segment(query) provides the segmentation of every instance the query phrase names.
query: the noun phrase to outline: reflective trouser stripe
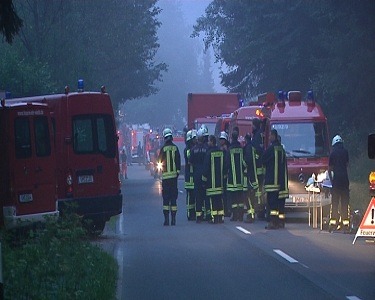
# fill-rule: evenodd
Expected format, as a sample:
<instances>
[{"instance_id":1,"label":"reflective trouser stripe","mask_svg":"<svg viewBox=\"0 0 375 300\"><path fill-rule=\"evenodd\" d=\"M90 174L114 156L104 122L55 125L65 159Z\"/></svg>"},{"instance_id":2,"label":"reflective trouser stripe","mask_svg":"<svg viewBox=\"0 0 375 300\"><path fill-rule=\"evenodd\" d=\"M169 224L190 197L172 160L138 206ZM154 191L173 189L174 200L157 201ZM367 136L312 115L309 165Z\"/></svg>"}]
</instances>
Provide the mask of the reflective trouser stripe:
<instances>
[{"instance_id":1,"label":"reflective trouser stripe","mask_svg":"<svg viewBox=\"0 0 375 300\"><path fill-rule=\"evenodd\" d=\"M285 217L285 214L281 214L280 212L279 217L279 219L285 219L286 215Z\"/></svg>"},{"instance_id":2,"label":"reflective trouser stripe","mask_svg":"<svg viewBox=\"0 0 375 300\"><path fill-rule=\"evenodd\" d=\"M270 210L270 216L278 216L278 214L279 214L277 210Z\"/></svg>"}]
</instances>

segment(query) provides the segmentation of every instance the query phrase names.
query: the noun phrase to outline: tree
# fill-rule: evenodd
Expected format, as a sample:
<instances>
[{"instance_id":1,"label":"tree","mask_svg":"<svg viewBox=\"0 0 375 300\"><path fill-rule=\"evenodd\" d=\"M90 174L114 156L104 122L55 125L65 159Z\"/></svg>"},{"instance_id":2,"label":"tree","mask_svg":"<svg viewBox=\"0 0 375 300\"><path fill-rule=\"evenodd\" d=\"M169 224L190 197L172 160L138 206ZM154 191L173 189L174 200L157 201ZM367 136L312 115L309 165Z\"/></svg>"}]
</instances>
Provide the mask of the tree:
<instances>
[{"instance_id":1,"label":"tree","mask_svg":"<svg viewBox=\"0 0 375 300\"><path fill-rule=\"evenodd\" d=\"M23 22L18 16L14 8L13 1L11 0L0 0L0 30L4 37L5 36L6 43L12 44L13 40L15 36L19 31L22 26Z\"/></svg>"},{"instance_id":2,"label":"tree","mask_svg":"<svg viewBox=\"0 0 375 300\"><path fill-rule=\"evenodd\" d=\"M301 0L281 0L265 1L259 0L245 1L215 0L210 3L205 15L198 20L194 28L194 36L204 33L205 47L213 46L217 60L228 66L228 71L222 73L222 84L231 91L250 96L269 91L286 90L296 90L306 91L313 88L317 99L323 106L330 122L330 127L333 134L339 133L351 139L353 149L355 153L362 153L369 128L375 128L374 106L364 104L369 102L369 95L375 94L375 40L375 2L371 0L356 1L352 0L318 0L307 3ZM362 125L364 119L368 125L365 129Z\"/></svg>"}]
</instances>

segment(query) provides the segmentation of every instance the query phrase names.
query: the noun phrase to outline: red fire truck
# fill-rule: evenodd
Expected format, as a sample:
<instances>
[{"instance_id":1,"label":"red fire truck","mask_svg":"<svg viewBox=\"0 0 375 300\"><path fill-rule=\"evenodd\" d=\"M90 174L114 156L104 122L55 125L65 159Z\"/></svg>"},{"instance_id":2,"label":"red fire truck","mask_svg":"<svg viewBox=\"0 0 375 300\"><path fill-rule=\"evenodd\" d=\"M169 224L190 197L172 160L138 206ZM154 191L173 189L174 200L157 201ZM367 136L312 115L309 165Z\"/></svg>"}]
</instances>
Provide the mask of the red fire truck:
<instances>
[{"instance_id":1,"label":"red fire truck","mask_svg":"<svg viewBox=\"0 0 375 300\"><path fill-rule=\"evenodd\" d=\"M188 129L199 129L202 124L207 125L209 134L215 134L215 129L217 121L217 117L223 114L230 114L239 107L242 106L242 100L240 94L232 93L188 93Z\"/></svg>"},{"instance_id":2,"label":"red fire truck","mask_svg":"<svg viewBox=\"0 0 375 300\"><path fill-rule=\"evenodd\" d=\"M34 102L45 103L50 107L55 136L54 143L56 147L57 198L60 213L66 208L68 203L73 203L77 206L76 211L90 225L89 229L93 232L99 233L103 230L106 222L111 217L122 213L122 196L120 188L119 171L119 156L117 144L117 136L111 99L103 86L101 92L83 92L83 80L78 82L78 92L70 93L68 86L63 94L48 95L15 99L10 100L14 103L19 102Z\"/></svg>"},{"instance_id":3,"label":"red fire truck","mask_svg":"<svg viewBox=\"0 0 375 300\"><path fill-rule=\"evenodd\" d=\"M43 222L47 217L56 217L60 214L57 208L56 189L56 160L52 132L52 127L50 111L46 104L36 103L23 103L11 104L6 100L2 100L0 106L0 200L1 206L0 227L11 228L29 225L36 222Z\"/></svg>"}]
</instances>

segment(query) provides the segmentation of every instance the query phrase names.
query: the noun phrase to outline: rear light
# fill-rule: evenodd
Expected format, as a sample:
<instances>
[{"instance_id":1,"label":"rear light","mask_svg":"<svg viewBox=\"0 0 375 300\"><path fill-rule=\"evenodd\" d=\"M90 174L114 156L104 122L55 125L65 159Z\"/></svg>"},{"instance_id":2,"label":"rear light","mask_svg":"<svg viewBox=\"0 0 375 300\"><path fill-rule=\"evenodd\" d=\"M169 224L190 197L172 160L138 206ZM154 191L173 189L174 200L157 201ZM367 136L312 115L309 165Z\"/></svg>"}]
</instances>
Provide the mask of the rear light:
<instances>
[{"instance_id":1,"label":"rear light","mask_svg":"<svg viewBox=\"0 0 375 300\"><path fill-rule=\"evenodd\" d=\"M67 191L68 194L72 194L73 192L73 179L71 174L70 171L67 175L66 179Z\"/></svg>"}]
</instances>

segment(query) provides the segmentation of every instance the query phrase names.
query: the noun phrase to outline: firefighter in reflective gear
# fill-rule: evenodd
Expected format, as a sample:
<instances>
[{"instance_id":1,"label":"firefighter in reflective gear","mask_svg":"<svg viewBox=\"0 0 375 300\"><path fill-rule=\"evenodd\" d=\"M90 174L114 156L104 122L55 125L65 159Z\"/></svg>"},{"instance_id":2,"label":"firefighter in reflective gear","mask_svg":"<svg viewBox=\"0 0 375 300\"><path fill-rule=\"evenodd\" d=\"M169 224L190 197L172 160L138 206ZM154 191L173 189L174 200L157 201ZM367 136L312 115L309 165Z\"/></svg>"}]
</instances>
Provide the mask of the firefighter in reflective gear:
<instances>
[{"instance_id":1,"label":"firefighter in reflective gear","mask_svg":"<svg viewBox=\"0 0 375 300\"><path fill-rule=\"evenodd\" d=\"M278 212L279 212L278 219L278 227L280 228L284 228L285 226L285 221L286 217L285 212L285 202L287 197L288 199L289 195L288 180L288 175L287 160L286 153L284 147L282 146L282 155L280 160L279 177L279 181L280 187L279 191ZM281 142L281 137L282 136L278 135L278 142L282 145Z\"/></svg>"},{"instance_id":2,"label":"firefighter in reflective gear","mask_svg":"<svg viewBox=\"0 0 375 300\"><path fill-rule=\"evenodd\" d=\"M176 224L177 203L178 193L177 182L179 174L181 167L181 159L178 147L173 143L173 138L171 129L167 128L163 130L163 135L165 143L160 150L158 158L158 162L162 164L162 191L163 203L164 225L169 225L169 211L171 211L171 226Z\"/></svg>"},{"instance_id":3,"label":"firefighter in reflective gear","mask_svg":"<svg viewBox=\"0 0 375 300\"><path fill-rule=\"evenodd\" d=\"M189 159L192 147L194 146L193 132L191 130L186 133L186 146L184 150L185 168L185 184L186 196L187 218L189 220L194 220L196 219L195 212L195 204L196 204L195 200L194 189L193 170L193 166L189 163Z\"/></svg>"},{"instance_id":4,"label":"firefighter in reflective gear","mask_svg":"<svg viewBox=\"0 0 375 300\"><path fill-rule=\"evenodd\" d=\"M219 141L219 148L224 151L224 156L228 155L227 154L228 149L229 145L228 138L228 134L224 131L223 130L220 134ZM227 180L225 180L224 183L224 192L223 196L224 206L224 213L226 217L230 217L231 215L231 209L229 201L227 195Z\"/></svg>"},{"instance_id":5,"label":"firefighter in reflective gear","mask_svg":"<svg viewBox=\"0 0 375 300\"><path fill-rule=\"evenodd\" d=\"M226 156L227 162L226 160L227 171L224 173L227 174L227 195L231 202L232 216L231 221L243 221L243 210L244 206L243 201L243 193L244 173L245 165L243 157L243 150L238 140L238 131L234 130L232 133L232 141L229 146L227 155Z\"/></svg>"},{"instance_id":6,"label":"firefighter in reflective gear","mask_svg":"<svg viewBox=\"0 0 375 300\"><path fill-rule=\"evenodd\" d=\"M265 218L265 206L263 194L264 170L262 162L262 156L264 152L264 135L263 130L261 126L262 122L259 118L254 118L252 121L252 136L251 145L255 148L256 156L256 171L258 182L258 187L255 191L256 202L254 206L257 213L260 218Z\"/></svg>"},{"instance_id":7,"label":"firefighter in reflective gear","mask_svg":"<svg viewBox=\"0 0 375 300\"><path fill-rule=\"evenodd\" d=\"M246 164L246 175L245 180L247 184L247 189L245 201L247 209L245 222L252 223L255 219L255 212L254 207L256 199L255 192L259 189L258 182L258 178L256 172L256 151L251 142L251 135L246 133L245 139L246 143L244 149L244 160Z\"/></svg>"},{"instance_id":8,"label":"firefighter in reflective gear","mask_svg":"<svg viewBox=\"0 0 375 300\"><path fill-rule=\"evenodd\" d=\"M347 149L344 148L341 136L337 135L332 139L332 151L329 157L329 165L328 172L329 178L332 184L332 188L331 192L332 196L331 203L329 227L329 231L339 229L342 224L345 231L349 231L349 218L350 214L349 210L349 181L347 169L349 162L349 155ZM339 225L339 213L340 211L341 223ZM341 202L341 208L339 212L339 202Z\"/></svg>"},{"instance_id":9,"label":"firefighter in reflective gear","mask_svg":"<svg viewBox=\"0 0 375 300\"><path fill-rule=\"evenodd\" d=\"M216 144L216 138L214 135L210 135L208 139L208 149L204 160L203 167L203 171L202 178L203 184L206 190L206 195L209 200L210 206L210 212L211 220L207 220L215 224L219 223L223 223L224 219L224 206L223 202L224 184L224 170L227 169L224 165L225 162L224 151L219 149L219 148Z\"/></svg>"},{"instance_id":10,"label":"firefighter in reflective gear","mask_svg":"<svg viewBox=\"0 0 375 300\"><path fill-rule=\"evenodd\" d=\"M267 219L268 223L265 229L278 229L279 199L280 181L279 177L281 173L279 171L281 164L281 159L283 155L283 149L281 145L278 141L278 134L276 129L272 129L270 135L270 144L269 146L263 155L262 160L265 169L264 184L264 188L267 195Z\"/></svg>"},{"instance_id":11,"label":"firefighter in reflective gear","mask_svg":"<svg viewBox=\"0 0 375 300\"><path fill-rule=\"evenodd\" d=\"M196 222L199 223L203 220L203 206L205 202L206 196L206 192L203 186L202 180L203 166L204 159L207 151L208 146L204 142L204 138L202 130L197 130L197 137L198 141L196 145L191 149L189 160L190 164L194 167L193 168L194 192L196 201L196 207L195 205L196 215Z\"/></svg>"}]
</instances>

